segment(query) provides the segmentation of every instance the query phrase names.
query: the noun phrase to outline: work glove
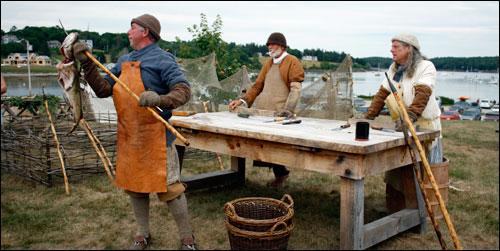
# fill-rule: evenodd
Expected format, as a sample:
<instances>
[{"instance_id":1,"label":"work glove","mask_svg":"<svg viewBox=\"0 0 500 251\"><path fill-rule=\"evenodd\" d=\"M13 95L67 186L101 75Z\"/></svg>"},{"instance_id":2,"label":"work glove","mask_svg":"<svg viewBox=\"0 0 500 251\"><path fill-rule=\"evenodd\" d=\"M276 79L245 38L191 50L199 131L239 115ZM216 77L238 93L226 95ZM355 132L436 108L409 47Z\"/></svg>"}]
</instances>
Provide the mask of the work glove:
<instances>
[{"instance_id":1,"label":"work glove","mask_svg":"<svg viewBox=\"0 0 500 251\"><path fill-rule=\"evenodd\" d=\"M278 117L283 117L292 118L294 115L294 113L289 110L285 109L279 109L277 113Z\"/></svg>"},{"instance_id":2,"label":"work glove","mask_svg":"<svg viewBox=\"0 0 500 251\"><path fill-rule=\"evenodd\" d=\"M401 132L402 130L402 123L403 125L401 118L396 120L395 121L395 131ZM412 124L416 121L417 121L417 115L411 111L407 111L407 112Z\"/></svg>"},{"instance_id":3,"label":"work glove","mask_svg":"<svg viewBox=\"0 0 500 251\"><path fill-rule=\"evenodd\" d=\"M278 112L278 116L292 118L294 115L294 111L299 100L300 96L301 87L301 83L299 82L292 82L290 85L290 91L287 100L285 104L284 109L280 109L276 112Z\"/></svg>"},{"instance_id":4,"label":"work glove","mask_svg":"<svg viewBox=\"0 0 500 251\"><path fill-rule=\"evenodd\" d=\"M89 47L84 43L80 42L76 42L73 46L73 54L74 56L79 62L84 63L90 59L85 55L85 51L90 51Z\"/></svg>"},{"instance_id":5,"label":"work glove","mask_svg":"<svg viewBox=\"0 0 500 251\"><path fill-rule=\"evenodd\" d=\"M138 104L139 107L155 107L160 105L161 101L161 97L154 91L144 91L140 96L140 98Z\"/></svg>"},{"instance_id":6,"label":"work glove","mask_svg":"<svg viewBox=\"0 0 500 251\"><path fill-rule=\"evenodd\" d=\"M376 119L374 118L376 117L373 117L369 115L368 116L366 112L363 117L363 119L372 120Z\"/></svg>"}]
</instances>

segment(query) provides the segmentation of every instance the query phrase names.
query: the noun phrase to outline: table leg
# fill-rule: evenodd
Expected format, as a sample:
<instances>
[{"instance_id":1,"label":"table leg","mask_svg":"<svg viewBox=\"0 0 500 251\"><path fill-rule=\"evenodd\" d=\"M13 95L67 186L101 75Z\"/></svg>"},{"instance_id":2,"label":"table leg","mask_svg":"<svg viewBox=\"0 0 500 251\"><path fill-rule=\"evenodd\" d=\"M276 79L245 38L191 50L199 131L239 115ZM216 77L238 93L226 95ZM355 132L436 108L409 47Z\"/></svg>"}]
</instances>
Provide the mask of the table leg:
<instances>
[{"instance_id":1,"label":"table leg","mask_svg":"<svg viewBox=\"0 0 500 251\"><path fill-rule=\"evenodd\" d=\"M231 170L235 172L237 172L237 176L238 182L239 182L243 185L245 182L245 173L246 169L245 164L245 158L243 158L231 156Z\"/></svg>"},{"instance_id":2,"label":"table leg","mask_svg":"<svg viewBox=\"0 0 500 251\"><path fill-rule=\"evenodd\" d=\"M341 184L340 193L341 197L340 210L340 249L343 250L363 249L364 221L364 179L359 180L355 180L343 177L341 177Z\"/></svg>"}]
</instances>

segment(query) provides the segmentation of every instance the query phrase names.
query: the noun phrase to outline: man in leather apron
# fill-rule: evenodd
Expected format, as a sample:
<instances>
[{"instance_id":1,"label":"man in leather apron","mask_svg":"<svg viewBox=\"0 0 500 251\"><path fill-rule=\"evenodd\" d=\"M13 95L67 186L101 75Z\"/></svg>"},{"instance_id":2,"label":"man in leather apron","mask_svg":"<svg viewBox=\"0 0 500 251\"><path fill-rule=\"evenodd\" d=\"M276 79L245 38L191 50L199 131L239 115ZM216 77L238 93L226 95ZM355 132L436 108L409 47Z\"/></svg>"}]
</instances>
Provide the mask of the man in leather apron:
<instances>
[{"instance_id":1,"label":"man in leather apron","mask_svg":"<svg viewBox=\"0 0 500 251\"><path fill-rule=\"evenodd\" d=\"M248 107L252 106L258 97L256 108L261 109L277 111L279 117L293 117L295 108L300 97L301 83L304 79L304 71L300 62L295 56L291 55L286 52L287 45L286 40L283 34L275 32L270 35L265 46L268 46L270 58L263 66L259 75L254 85L247 91L245 95L238 100L232 101L229 105L231 111L243 103ZM289 171L285 166L276 164L258 161L254 161L254 166L272 167L275 175L275 180L268 186L275 187L285 187L285 181L289 175Z\"/></svg>"},{"instance_id":2,"label":"man in leather apron","mask_svg":"<svg viewBox=\"0 0 500 251\"><path fill-rule=\"evenodd\" d=\"M174 56L158 47L156 43L161 39L160 34L161 27L159 21L151 15L145 14L131 20L131 27L127 33L131 46L134 51L119 58L118 62L111 72L126 84L132 91L140 97L139 103L109 76L101 77L95 64L83 53L90 49L83 43L79 42L74 44L74 55L80 62L84 70L85 78L99 98L110 97L112 94L118 117L116 176L116 186L120 187L129 195L138 228L130 250L144 250L152 239L149 230L149 193L157 193L158 198L167 204L176 222L181 240L181 249L188 250L196 248L189 220L186 198L184 194L185 187L180 183L180 174L179 161L174 143L175 136L144 107L160 107L163 111L158 113L167 121L172 115L172 110L188 102L191 96L190 85L179 68Z\"/></svg>"},{"instance_id":3,"label":"man in leather apron","mask_svg":"<svg viewBox=\"0 0 500 251\"><path fill-rule=\"evenodd\" d=\"M410 118L413 124L423 129L427 129L442 130L440 120L441 111L435 98L436 72L435 65L420 54L420 46L416 37L413 34L403 33L392 38L392 45L391 52L393 55L393 62L388 71L388 75L398 90L398 94L403 102ZM368 110L364 115L365 119L373 120L378 116L385 103L389 109L392 118L395 122L395 127L396 131L401 131L401 123L399 110L395 98L391 92L387 79L384 79L382 85L376 94ZM395 169L390 171L386 172L385 180L386 184L386 201L389 213L392 213L405 208L405 200L403 190L401 169ZM430 165L434 163L441 163L443 159L441 140L442 136L438 138L425 142L424 145Z\"/></svg>"}]
</instances>

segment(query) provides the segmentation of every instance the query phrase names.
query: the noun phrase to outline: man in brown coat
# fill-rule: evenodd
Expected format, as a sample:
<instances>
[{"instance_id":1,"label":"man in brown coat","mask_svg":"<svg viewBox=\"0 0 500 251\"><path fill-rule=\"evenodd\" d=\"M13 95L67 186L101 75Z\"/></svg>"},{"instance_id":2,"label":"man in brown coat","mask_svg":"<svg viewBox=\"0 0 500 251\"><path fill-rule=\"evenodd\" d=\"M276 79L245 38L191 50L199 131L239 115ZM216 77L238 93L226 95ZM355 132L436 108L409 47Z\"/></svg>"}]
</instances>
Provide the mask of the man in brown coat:
<instances>
[{"instance_id":1,"label":"man in brown coat","mask_svg":"<svg viewBox=\"0 0 500 251\"><path fill-rule=\"evenodd\" d=\"M276 32L270 35L266 44L269 50L270 59L264 64L258 77L254 85L247 91L245 95L238 100L232 101L229 105L230 109L233 110L243 103L248 107L252 106L258 96L258 101L256 107L258 109L272 110L277 111L278 116L287 117L293 117L295 108L300 97L301 83L304 79L304 71L300 62L295 56L291 55L286 52L287 45L285 37L283 34ZM257 161L254 161L254 166L261 166L272 167L276 179L269 185L272 187L285 187L285 181L289 175L289 171L282 165Z\"/></svg>"}]
</instances>

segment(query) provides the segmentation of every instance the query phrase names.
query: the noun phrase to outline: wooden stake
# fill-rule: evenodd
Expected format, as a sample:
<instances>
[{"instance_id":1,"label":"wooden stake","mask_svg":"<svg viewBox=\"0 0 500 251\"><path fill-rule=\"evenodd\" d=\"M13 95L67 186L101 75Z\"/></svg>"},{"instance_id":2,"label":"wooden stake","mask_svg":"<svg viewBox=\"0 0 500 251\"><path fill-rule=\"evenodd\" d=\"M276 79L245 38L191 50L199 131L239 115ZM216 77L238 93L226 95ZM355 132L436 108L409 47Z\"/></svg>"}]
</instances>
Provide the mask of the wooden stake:
<instances>
[{"instance_id":1,"label":"wooden stake","mask_svg":"<svg viewBox=\"0 0 500 251\"><path fill-rule=\"evenodd\" d=\"M115 185L115 183L112 175L111 174L109 169L103 157L94 140L94 139L91 134L85 123L80 123L80 126L84 129L92 143L93 147L103 163L105 169L110 180L113 185L114 187ZM82 120L84 120L83 118Z\"/></svg>"},{"instance_id":2,"label":"wooden stake","mask_svg":"<svg viewBox=\"0 0 500 251\"><path fill-rule=\"evenodd\" d=\"M82 121L80 122L84 123L89 130L91 134L99 146L99 147L101 151L104 156L105 160L106 159L109 166L113 175L117 175L116 174L115 170L110 160L107 155L105 150L100 141L95 134L86 120L82 119Z\"/></svg>"},{"instance_id":3,"label":"wooden stake","mask_svg":"<svg viewBox=\"0 0 500 251\"><path fill-rule=\"evenodd\" d=\"M416 145L427 174L438 202L446 223L450 231L451 236L456 249L458 250L462 250L462 247L459 241L456 233L445 205L441 195L434 176L431 169L427 159L423 148L419 140L415 130L403 103L400 98L397 94L397 91L388 77L386 72L385 73L390 86L399 108L403 116L403 118L411 133L414 141Z\"/></svg>"},{"instance_id":4,"label":"wooden stake","mask_svg":"<svg viewBox=\"0 0 500 251\"><path fill-rule=\"evenodd\" d=\"M139 97L133 92L132 92L124 82L119 79L96 59L87 51L85 51L85 54L104 71L119 84L125 89L127 93L128 93L138 101L139 101ZM150 107L146 107L146 109L150 111L156 119L157 119L164 124L167 129L171 132L183 143L187 146L189 146L189 142L172 126L161 117L154 109Z\"/></svg>"},{"instance_id":5,"label":"wooden stake","mask_svg":"<svg viewBox=\"0 0 500 251\"><path fill-rule=\"evenodd\" d=\"M65 167L62 154L60 150L60 146L52 119L48 108L48 104L46 99L44 99L44 101L47 113L50 123L52 132L56 143L56 147L58 152L59 159L60 161L63 174L65 185L66 194L68 195L70 194L69 189L68 179L66 173Z\"/></svg>"},{"instance_id":6,"label":"wooden stake","mask_svg":"<svg viewBox=\"0 0 500 251\"><path fill-rule=\"evenodd\" d=\"M217 152L216 154L219 164L221 170L224 170L223 164L220 156ZM208 108L207 110L206 102L202 101L203 106L206 113L208 113Z\"/></svg>"}]
</instances>

